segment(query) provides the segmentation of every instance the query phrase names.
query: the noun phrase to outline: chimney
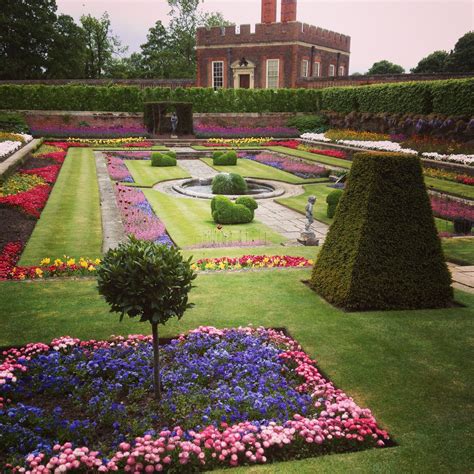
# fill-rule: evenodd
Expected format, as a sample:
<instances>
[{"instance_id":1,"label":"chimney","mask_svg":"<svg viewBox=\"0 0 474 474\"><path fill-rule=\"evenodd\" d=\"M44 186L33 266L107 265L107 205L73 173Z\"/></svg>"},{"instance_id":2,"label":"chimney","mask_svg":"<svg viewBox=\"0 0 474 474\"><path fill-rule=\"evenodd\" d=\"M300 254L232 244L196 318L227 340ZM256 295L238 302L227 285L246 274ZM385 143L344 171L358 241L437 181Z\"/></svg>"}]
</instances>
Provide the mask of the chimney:
<instances>
[{"instance_id":1,"label":"chimney","mask_svg":"<svg viewBox=\"0 0 474 474\"><path fill-rule=\"evenodd\" d=\"M277 4L277 0L262 0L261 7L261 23L265 23L267 24L276 22Z\"/></svg>"},{"instance_id":2,"label":"chimney","mask_svg":"<svg viewBox=\"0 0 474 474\"><path fill-rule=\"evenodd\" d=\"M297 13L297 0L280 0L282 1L281 6L281 22L292 22L296 21Z\"/></svg>"}]
</instances>

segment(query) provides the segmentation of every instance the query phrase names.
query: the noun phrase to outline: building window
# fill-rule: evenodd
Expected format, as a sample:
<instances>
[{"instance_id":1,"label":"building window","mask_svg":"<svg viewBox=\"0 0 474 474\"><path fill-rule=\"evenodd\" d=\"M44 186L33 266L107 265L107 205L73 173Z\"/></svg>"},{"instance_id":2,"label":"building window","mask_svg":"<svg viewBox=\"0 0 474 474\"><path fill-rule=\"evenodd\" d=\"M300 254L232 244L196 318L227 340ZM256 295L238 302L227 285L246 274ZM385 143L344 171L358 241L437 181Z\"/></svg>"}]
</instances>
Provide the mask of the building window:
<instances>
[{"instance_id":1,"label":"building window","mask_svg":"<svg viewBox=\"0 0 474 474\"><path fill-rule=\"evenodd\" d=\"M309 61L305 59L305 60L302 61L301 74L302 77L308 77L309 75Z\"/></svg>"},{"instance_id":2,"label":"building window","mask_svg":"<svg viewBox=\"0 0 474 474\"><path fill-rule=\"evenodd\" d=\"M339 69L339 76L344 76L345 74L345 70L344 66L340 66Z\"/></svg>"},{"instance_id":3,"label":"building window","mask_svg":"<svg viewBox=\"0 0 474 474\"><path fill-rule=\"evenodd\" d=\"M279 59L267 59L266 82L266 87L269 89L274 89L279 87Z\"/></svg>"},{"instance_id":4,"label":"building window","mask_svg":"<svg viewBox=\"0 0 474 474\"><path fill-rule=\"evenodd\" d=\"M320 75L320 62L314 62L313 67L313 76L315 77L319 77Z\"/></svg>"},{"instance_id":5,"label":"building window","mask_svg":"<svg viewBox=\"0 0 474 474\"><path fill-rule=\"evenodd\" d=\"M335 75L335 65L331 64L330 66L329 64L329 77L334 77Z\"/></svg>"},{"instance_id":6,"label":"building window","mask_svg":"<svg viewBox=\"0 0 474 474\"><path fill-rule=\"evenodd\" d=\"M223 73L224 65L223 61L213 61L212 64L212 86L214 90L218 89L223 88Z\"/></svg>"}]
</instances>

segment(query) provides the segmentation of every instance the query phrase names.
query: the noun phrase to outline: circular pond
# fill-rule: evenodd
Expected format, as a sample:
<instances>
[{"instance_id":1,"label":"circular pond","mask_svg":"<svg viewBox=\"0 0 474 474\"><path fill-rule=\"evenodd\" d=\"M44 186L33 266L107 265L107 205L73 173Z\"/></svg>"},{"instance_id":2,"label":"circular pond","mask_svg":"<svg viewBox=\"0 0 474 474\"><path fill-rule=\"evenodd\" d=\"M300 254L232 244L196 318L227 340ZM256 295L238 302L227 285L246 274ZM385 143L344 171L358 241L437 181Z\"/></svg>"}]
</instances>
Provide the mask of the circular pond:
<instances>
[{"instance_id":1,"label":"circular pond","mask_svg":"<svg viewBox=\"0 0 474 474\"><path fill-rule=\"evenodd\" d=\"M173 190L181 194L193 197L211 199L217 194L212 194L212 178L198 179L200 178L192 178L181 182L172 186ZM279 196L285 193L284 189L263 181L245 178L249 190L244 194L256 199L271 198ZM231 199L236 199L243 195L225 195Z\"/></svg>"}]
</instances>

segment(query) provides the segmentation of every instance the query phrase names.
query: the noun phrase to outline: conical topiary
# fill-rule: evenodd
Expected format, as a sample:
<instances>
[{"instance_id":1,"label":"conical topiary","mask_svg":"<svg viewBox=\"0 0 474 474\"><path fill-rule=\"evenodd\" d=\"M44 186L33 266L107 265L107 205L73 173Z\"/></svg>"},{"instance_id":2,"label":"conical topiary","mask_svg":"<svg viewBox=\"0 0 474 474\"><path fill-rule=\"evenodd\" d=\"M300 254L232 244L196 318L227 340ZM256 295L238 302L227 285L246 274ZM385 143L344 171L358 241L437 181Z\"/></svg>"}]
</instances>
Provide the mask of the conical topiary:
<instances>
[{"instance_id":1,"label":"conical topiary","mask_svg":"<svg viewBox=\"0 0 474 474\"><path fill-rule=\"evenodd\" d=\"M416 156L391 153L358 153L355 157L346 190L339 203L333 223L313 269L311 284L315 291L331 303L346 310L409 309L446 307L451 304L453 297L450 274L446 264L431 209L430 202L423 179L421 164Z\"/></svg>"}]
</instances>

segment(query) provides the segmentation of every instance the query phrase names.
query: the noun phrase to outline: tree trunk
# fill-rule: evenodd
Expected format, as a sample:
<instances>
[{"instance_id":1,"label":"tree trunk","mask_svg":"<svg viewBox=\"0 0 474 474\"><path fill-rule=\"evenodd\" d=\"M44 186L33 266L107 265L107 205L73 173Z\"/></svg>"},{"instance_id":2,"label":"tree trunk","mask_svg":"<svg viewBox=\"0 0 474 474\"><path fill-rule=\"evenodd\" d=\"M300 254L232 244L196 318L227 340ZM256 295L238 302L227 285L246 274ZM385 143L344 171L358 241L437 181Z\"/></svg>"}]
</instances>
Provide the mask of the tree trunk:
<instances>
[{"instance_id":1,"label":"tree trunk","mask_svg":"<svg viewBox=\"0 0 474 474\"><path fill-rule=\"evenodd\" d=\"M153 369L154 391L155 398L157 401L161 401L161 387L159 371L160 367L159 366L159 350L158 327L158 323L152 323L153 347Z\"/></svg>"}]
</instances>

